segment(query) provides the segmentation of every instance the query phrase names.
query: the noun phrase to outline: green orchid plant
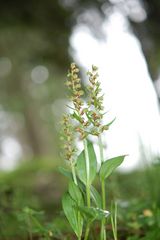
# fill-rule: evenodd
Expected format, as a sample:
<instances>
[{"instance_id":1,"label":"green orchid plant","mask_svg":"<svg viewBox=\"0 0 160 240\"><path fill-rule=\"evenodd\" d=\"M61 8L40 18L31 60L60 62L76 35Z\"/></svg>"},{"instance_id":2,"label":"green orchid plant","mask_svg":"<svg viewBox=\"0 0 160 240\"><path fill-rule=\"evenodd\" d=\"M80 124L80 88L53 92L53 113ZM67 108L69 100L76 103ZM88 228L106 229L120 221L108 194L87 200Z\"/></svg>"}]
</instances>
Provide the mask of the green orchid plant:
<instances>
[{"instance_id":1,"label":"green orchid plant","mask_svg":"<svg viewBox=\"0 0 160 240\"><path fill-rule=\"evenodd\" d=\"M72 102L72 106L68 106L70 112L63 116L62 125L62 131L61 138L63 142L64 158L67 161L69 168L64 168L60 167L59 169L62 174L69 178L69 183L68 190L64 195L62 199L62 204L64 212L72 228L76 235L78 240L82 239L83 235L85 240L89 239L90 229L94 221L100 221L101 226L100 237L101 240L106 240L106 219L110 214L106 207L106 195L105 191L106 187L106 180L111 174L124 160L125 156L120 156L110 159L105 159L102 138L104 131L108 130L110 125L114 122L114 120L105 125L103 122L104 113L103 100L103 96L101 92L100 83L98 79L98 69L95 65L87 74L89 83L86 89L87 95L86 102L83 97L84 93L82 89L81 80L79 76L79 69L74 62L72 63L67 76L66 86L67 86L70 94L68 99ZM90 136L95 136L99 147L100 159L100 167L97 167L98 163L93 144L89 139ZM77 136L83 143L83 151L78 156L78 152L76 144L76 140ZM101 193L99 193L93 185L94 179L98 176L101 186ZM116 219L111 216L114 238L117 239L117 232Z\"/></svg>"}]
</instances>

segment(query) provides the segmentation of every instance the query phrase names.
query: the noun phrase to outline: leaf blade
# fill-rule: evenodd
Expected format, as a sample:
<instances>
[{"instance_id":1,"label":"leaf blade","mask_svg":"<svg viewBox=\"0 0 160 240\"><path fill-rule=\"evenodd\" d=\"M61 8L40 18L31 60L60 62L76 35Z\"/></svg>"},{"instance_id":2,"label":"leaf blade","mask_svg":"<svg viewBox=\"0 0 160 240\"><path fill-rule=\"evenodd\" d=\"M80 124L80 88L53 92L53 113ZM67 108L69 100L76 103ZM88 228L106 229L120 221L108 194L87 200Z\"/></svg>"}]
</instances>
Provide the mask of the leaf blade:
<instances>
[{"instance_id":1,"label":"leaf blade","mask_svg":"<svg viewBox=\"0 0 160 240\"><path fill-rule=\"evenodd\" d=\"M76 204L74 200L73 200L69 194L70 193L65 193L62 199L62 206L67 219L68 219L69 222L73 230L77 236L80 236L82 232L83 222L83 220L81 216L80 221L78 219L78 210L76 208Z\"/></svg>"},{"instance_id":2,"label":"leaf blade","mask_svg":"<svg viewBox=\"0 0 160 240\"><path fill-rule=\"evenodd\" d=\"M92 186L91 187L91 197L93 201L98 208L102 208L102 200L100 195L96 189Z\"/></svg>"},{"instance_id":3,"label":"leaf blade","mask_svg":"<svg viewBox=\"0 0 160 240\"><path fill-rule=\"evenodd\" d=\"M72 198L78 205L83 204L83 197L81 192L78 186L72 181L70 181L69 184L69 193Z\"/></svg>"},{"instance_id":4,"label":"leaf blade","mask_svg":"<svg viewBox=\"0 0 160 240\"><path fill-rule=\"evenodd\" d=\"M104 180L105 179L119 166L120 166L122 162L123 162L126 155L121 155L123 156L118 156L110 159L104 162L101 167L100 170L99 175L100 173L100 178Z\"/></svg>"},{"instance_id":5,"label":"leaf blade","mask_svg":"<svg viewBox=\"0 0 160 240\"><path fill-rule=\"evenodd\" d=\"M78 207L79 210L83 216L87 221L92 222L95 220L97 220L101 221L103 219L108 217L110 213L109 212L109 211L97 208L84 206L85 207L80 207L82 206Z\"/></svg>"},{"instance_id":6,"label":"leaf blade","mask_svg":"<svg viewBox=\"0 0 160 240\"><path fill-rule=\"evenodd\" d=\"M87 141L87 145L89 158L89 183L90 185L93 181L96 175L97 171L97 161L96 156L93 145L91 142ZM87 176L86 167L85 154L84 150L83 150L78 157L77 160L76 168L79 179L86 185L87 183Z\"/></svg>"},{"instance_id":7,"label":"leaf blade","mask_svg":"<svg viewBox=\"0 0 160 240\"><path fill-rule=\"evenodd\" d=\"M67 169L62 167L58 167L58 172L59 172L63 175L67 177L71 180L72 180L72 175L71 171L70 171Z\"/></svg>"}]
</instances>

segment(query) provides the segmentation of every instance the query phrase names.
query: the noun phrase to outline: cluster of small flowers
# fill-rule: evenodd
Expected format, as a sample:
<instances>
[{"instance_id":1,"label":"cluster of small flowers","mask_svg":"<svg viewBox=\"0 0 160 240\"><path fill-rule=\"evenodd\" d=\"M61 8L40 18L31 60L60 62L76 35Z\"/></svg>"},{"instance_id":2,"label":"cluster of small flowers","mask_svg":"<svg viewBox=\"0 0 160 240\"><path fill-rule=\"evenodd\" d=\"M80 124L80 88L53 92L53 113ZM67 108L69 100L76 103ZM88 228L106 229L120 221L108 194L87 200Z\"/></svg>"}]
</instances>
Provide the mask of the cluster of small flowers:
<instances>
[{"instance_id":1,"label":"cluster of small flowers","mask_svg":"<svg viewBox=\"0 0 160 240\"><path fill-rule=\"evenodd\" d=\"M62 128L63 128L61 132L61 140L63 141L63 145L62 147L64 151L63 150L64 157L66 160L74 162L74 155L75 155L77 151L76 147L74 143L75 138L74 133L74 128L71 122L71 118L69 114L65 114L64 116L63 114L62 124Z\"/></svg>"},{"instance_id":2,"label":"cluster of small flowers","mask_svg":"<svg viewBox=\"0 0 160 240\"><path fill-rule=\"evenodd\" d=\"M79 123L79 124L75 129L76 131L80 133L80 138L83 139L87 136L86 135L85 128L90 124L87 120L86 122L85 113L88 110L84 108L84 103L81 97L84 95L84 91L82 90L81 81L78 75L79 71L78 67L74 64L76 63L72 63L70 69L70 70L67 76L68 78L66 84L68 88L71 92L71 96L69 98L73 103L74 107L74 111L72 115L72 117L76 119Z\"/></svg>"},{"instance_id":3,"label":"cluster of small flowers","mask_svg":"<svg viewBox=\"0 0 160 240\"><path fill-rule=\"evenodd\" d=\"M72 63L69 72L68 72L66 84L71 94L69 98L73 104L74 108L70 108L73 110L72 114L66 115L63 119L63 124L64 128L63 131L65 136L63 140L65 141L64 147L65 151L65 156L67 160L71 160L73 155L75 154L76 150L73 143L73 137L76 131L80 134L80 139L84 139L90 134L95 136L99 136L104 130L108 130L108 126L102 124L103 115L104 115L103 111L104 107L103 106L103 95L99 94L101 93L100 83L98 80L98 69L96 66L92 66L92 70L87 72L87 74L89 77L89 81L90 83L87 88L88 92L88 98L87 107L84 107L84 102L81 97L84 95L84 91L82 90L81 81L78 75L79 70L75 63ZM76 120L77 125L75 127L71 122L71 118Z\"/></svg>"},{"instance_id":4,"label":"cluster of small flowers","mask_svg":"<svg viewBox=\"0 0 160 240\"><path fill-rule=\"evenodd\" d=\"M87 74L89 77L90 86L89 84L87 88L88 90L88 96L89 94L88 101L88 109L87 116L88 118L91 122L93 127L90 129L92 135L94 135L99 136L103 131L108 129L106 125L102 125L102 121L104 113L103 112L104 108L103 103L103 95L101 95L102 88L101 90L100 86L100 82L98 80L99 75L98 74L98 69L96 66L92 65L92 70L87 72Z\"/></svg>"},{"instance_id":5,"label":"cluster of small flowers","mask_svg":"<svg viewBox=\"0 0 160 240\"><path fill-rule=\"evenodd\" d=\"M83 105L83 100L82 102L81 96L85 95L84 94L83 89L82 91L81 83L80 79L78 75L79 70L75 64L76 63L72 63L70 69L70 70L67 76L68 78L67 82L66 83L66 84L68 88L71 92L70 100L73 102L74 106L78 113L80 113L81 109Z\"/></svg>"}]
</instances>

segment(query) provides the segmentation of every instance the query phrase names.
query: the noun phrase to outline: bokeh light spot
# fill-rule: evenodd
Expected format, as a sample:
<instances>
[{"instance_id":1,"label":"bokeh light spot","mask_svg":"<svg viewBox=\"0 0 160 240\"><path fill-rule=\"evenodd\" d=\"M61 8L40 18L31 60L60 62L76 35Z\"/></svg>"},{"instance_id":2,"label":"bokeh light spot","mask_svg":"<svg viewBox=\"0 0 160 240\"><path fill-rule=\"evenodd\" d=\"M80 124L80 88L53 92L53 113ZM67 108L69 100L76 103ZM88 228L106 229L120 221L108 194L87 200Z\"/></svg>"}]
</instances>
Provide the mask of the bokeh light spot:
<instances>
[{"instance_id":1,"label":"bokeh light spot","mask_svg":"<svg viewBox=\"0 0 160 240\"><path fill-rule=\"evenodd\" d=\"M34 67L31 72L31 78L33 82L37 84L41 84L45 82L48 78L49 76L49 72L47 68L48 67L42 66L44 65L40 65L35 67Z\"/></svg>"}]
</instances>

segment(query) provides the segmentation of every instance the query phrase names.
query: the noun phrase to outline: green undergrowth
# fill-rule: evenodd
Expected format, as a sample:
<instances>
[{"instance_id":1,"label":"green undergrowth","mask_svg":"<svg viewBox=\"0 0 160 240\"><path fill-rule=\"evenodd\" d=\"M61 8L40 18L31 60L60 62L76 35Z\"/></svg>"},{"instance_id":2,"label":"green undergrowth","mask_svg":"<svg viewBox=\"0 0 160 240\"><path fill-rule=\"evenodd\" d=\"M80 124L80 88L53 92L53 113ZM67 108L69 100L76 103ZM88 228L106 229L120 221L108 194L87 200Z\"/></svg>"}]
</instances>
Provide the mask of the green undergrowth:
<instances>
[{"instance_id":1,"label":"green undergrowth","mask_svg":"<svg viewBox=\"0 0 160 240\"><path fill-rule=\"evenodd\" d=\"M63 193L67 188L67 181L57 170L58 161L48 160L47 159L41 160L36 160L28 161L20 166L12 172L0 172L0 240L21 239L23 240L30 239L28 235L32 233L34 239L74 239L74 237L61 209L61 198ZM160 165L156 164L146 170L139 170L129 173L115 173L109 178L107 188L106 195L110 196L107 201L108 206L114 200L116 200L118 204L118 230L119 240L123 239L134 240L142 239L143 240L159 240L160 220L160 191L159 187L160 177ZM96 232L99 231L99 227L97 223L97 228L91 230L91 239L96 239ZM31 217L31 226L27 223L28 215ZM96 179L95 183L99 189L98 181ZM36 224L34 218L40 223L40 225ZM108 228L110 228L110 218L109 220ZM109 240L114 238L111 235Z\"/></svg>"}]
</instances>

